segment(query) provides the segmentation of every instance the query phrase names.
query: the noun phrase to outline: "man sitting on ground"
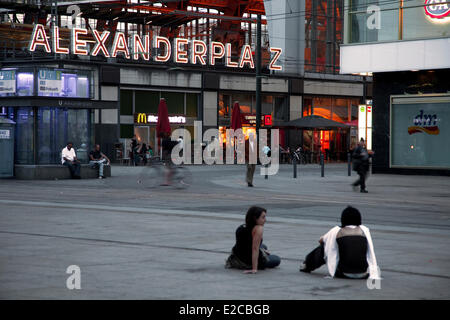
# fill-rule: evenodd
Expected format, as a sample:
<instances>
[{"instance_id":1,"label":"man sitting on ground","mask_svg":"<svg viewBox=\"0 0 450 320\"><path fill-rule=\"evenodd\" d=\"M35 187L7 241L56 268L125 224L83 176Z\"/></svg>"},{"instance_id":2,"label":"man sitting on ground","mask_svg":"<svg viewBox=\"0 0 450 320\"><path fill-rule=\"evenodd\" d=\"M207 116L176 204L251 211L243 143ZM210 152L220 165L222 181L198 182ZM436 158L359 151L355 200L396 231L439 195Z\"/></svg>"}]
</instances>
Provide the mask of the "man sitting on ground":
<instances>
[{"instance_id":1,"label":"man sitting on ground","mask_svg":"<svg viewBox=\"0 0 450 320\"><path fill-rule=\"evenodd\" d=\"M71 175L72 179L81 179L80 172L80 163L77 158L76 155L72 142L68 142L66 147L62 150L61 155L61 160L62 164L68 167Z\"/></svg>"},{"instance_id":2,"label":"man sitting on ground","mask_svg":"<svg viewBox=\"0 0 450 320\"><path fill-rule=\"evenodd\" d=\"M91 167L99 166L99 179L103 179L105 178L103 174L105 162L107 164L105 165L110 165L110 161L108 157L100 151L100 145L96 143L95 148L95 149L91 151L89 155L90 159L89 163Z\"/></svg>"}]
</instances>

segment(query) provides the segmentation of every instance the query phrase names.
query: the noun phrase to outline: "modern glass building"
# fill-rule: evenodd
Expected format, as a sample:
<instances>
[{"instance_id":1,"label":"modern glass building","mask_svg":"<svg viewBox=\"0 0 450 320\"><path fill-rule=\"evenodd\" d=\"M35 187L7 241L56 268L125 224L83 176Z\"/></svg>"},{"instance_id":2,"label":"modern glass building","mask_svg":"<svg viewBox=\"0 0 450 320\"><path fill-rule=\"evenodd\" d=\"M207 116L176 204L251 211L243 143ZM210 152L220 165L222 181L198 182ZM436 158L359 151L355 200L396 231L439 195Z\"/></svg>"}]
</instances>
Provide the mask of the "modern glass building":
<instances>
[{"instance_id":1,"label":"modern glass building","mask_svg":"<svg viewBox=\"0 0 450 320\"><path fill-rule=\"evenodd\" d=\"M410 0L398 1L349 0L345 2L344 44L341 48L341 73L373 73L373 148L376 153L373 166L373 172L397 172L401 173L450 174L450 130L448 124L450 120L450 60L448 56L450 49L450 2L437 0L433 1Z\"/></svg>"}]
</instances>

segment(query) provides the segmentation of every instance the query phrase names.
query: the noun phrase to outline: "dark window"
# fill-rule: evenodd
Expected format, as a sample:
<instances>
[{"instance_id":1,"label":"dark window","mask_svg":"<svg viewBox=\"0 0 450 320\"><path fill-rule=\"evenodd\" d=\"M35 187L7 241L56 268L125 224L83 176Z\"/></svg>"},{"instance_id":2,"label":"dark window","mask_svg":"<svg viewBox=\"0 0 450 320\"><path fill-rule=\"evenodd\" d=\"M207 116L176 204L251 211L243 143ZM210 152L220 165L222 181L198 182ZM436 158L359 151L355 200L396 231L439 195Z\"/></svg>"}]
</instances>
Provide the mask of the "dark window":
<instances>
[{"instance_id":1,"label":"dark window","mask_svg":"<svg viewBox=\"0 0 450 320\"><path fill-rule=\"evenodd\" d=\"M159 92L147 91L135 91L135 113L153 113L157 114L158 110L159 100Z\"/></svg>"},{"instance_id":2,"label":"dark window","mask_svg":"<svg viewBox=\"0 0 450 320\"><path fill-rule=\"evenodd\" d=\"M198 96L198 94L191 93L187 93L186 96L186 116L189 117L197 117Z\"/></svg>"},{"instance_id":3,"label":"dark window","mask_svg":"<svg viewBox=\"0 0 450 320\"><path fill-rule=\"evenodd\" d=\"M166 102L169 114L184 114L184 93L170 92L161 92L161 97L166 99Z\"/></svg>"},{"instance_id":4,"label":"dark window","mask_svg":"<svg viewBox=\"0 0 450 320\"><path fill-rule=\"evenodd\" d=\"M121 138L125 138L129 139L133 137L134 133L134 125L130 124L121 124L120 127L120 136Z\"/></svg>"},{"instance_id":5,"label":"dark window","mask_svg":"<svg viewBox=\"0 0 450 320\"><path fill-rule=\"evenodd\" d=\"M133 91L129 90L121 90L120 93L120 115L132 115L133 113Z\"/></svg>"}]
</instances>

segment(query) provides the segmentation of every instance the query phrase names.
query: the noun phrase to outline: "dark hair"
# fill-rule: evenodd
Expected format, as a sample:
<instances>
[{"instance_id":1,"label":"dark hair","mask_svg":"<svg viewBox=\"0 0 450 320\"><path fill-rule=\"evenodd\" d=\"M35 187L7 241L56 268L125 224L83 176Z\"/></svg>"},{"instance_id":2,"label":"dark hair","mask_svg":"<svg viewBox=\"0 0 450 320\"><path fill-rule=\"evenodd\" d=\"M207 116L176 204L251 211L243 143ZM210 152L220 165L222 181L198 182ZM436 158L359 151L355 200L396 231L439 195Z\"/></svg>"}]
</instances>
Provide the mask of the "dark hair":
<instances>
[{"instance_id":1,"label":"dark hair","mask_svg":"<svg viewBox=\"0 0 450 320\"><path fill-rule=\"evenodd\" d=\"M67 142L66 146L67 145L72 144L73 146L73 144L71 141Z\"/></svg>"},{"instance_id":2,"label":"dark hair","mask_svg":"<svg viewBox=\"0 0 450 320\"><path fill-rule=\"evenodd\" d=\"M355 208L351 206L349 206L343 210L341 217L341 227L344 227L350 225L355 225L357 226L361 225L361 215L359 211Z\"/></svg>"},{"instance_id":3,"label":"dark hair","mask_svg":"<svg viewBox=\"0 0 450 320\"><path fill-rule=\"evenodd\" d=\"M253 206L248 209L245 220L246 224L246 227L252 230L253 228L256 224L256 220L260 217L263 212L267 212L268 211L264 208L256 206Z\"/></svg>"}]
</instances>

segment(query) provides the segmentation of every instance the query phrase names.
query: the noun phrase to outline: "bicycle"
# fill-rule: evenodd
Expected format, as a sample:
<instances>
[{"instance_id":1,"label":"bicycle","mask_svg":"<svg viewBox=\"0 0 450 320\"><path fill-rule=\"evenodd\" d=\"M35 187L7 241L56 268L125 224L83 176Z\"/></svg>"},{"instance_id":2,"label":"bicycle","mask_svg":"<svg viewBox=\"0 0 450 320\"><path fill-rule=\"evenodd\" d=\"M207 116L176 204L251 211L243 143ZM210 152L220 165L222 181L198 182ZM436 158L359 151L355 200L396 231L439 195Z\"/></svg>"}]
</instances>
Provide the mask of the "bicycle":
<instances>
[{"instance_id":1,"label":"bicycle","mask_svg":"<svg viewBox=\"0 0 450 320\"><path fill-rule=\"evenodd\" d=\"M158 160L149 162L147 165L141 168L136 181L138 185L144 188L157 188L161 186L165 186L169 185L174 187L177 189L184 189L192 185L192 174L187 168L180 165L170 165L158 159ZM167 170L172 170L169 184L166 184L166 178L168 173Z\"/></svg>"},{"instance_id":2,"label":"bicycle","mask_svg":"<svg viewBox=\"0 0 450 320\"><path fill-rule=\"evenodd\" d=\"M294 158L297 164L301 164L305 165L307 163L306 154L303 152L301 147L300 147L295 150L296 151L291 152L291 159L293 163Z\"/></svg>"}]
</instances>

